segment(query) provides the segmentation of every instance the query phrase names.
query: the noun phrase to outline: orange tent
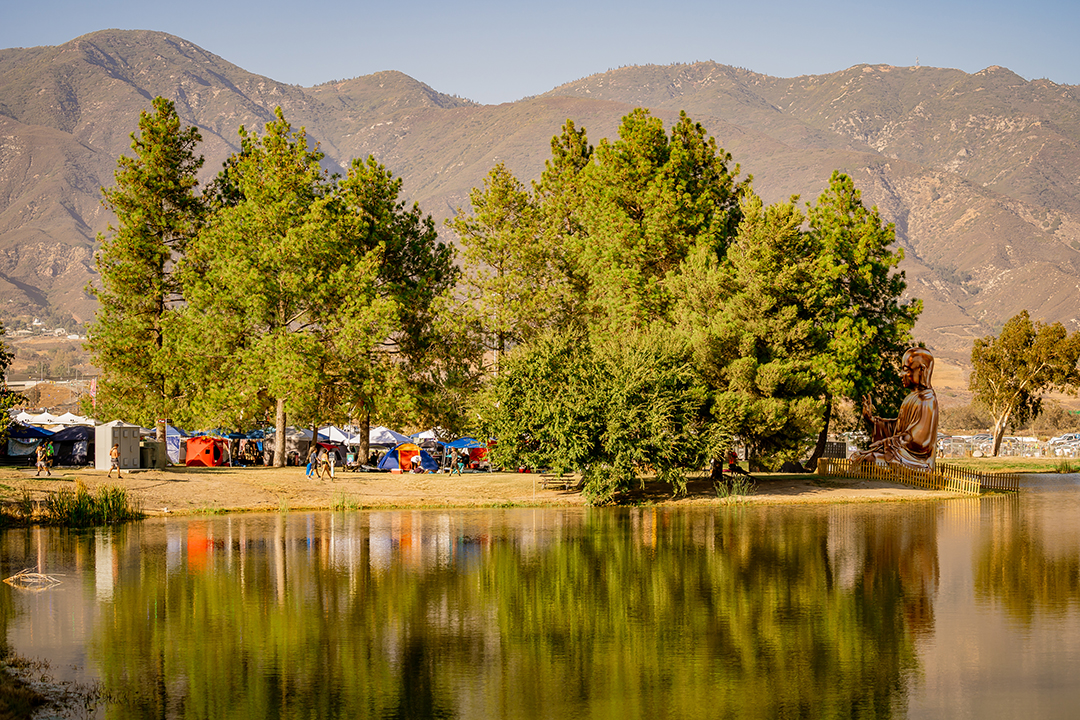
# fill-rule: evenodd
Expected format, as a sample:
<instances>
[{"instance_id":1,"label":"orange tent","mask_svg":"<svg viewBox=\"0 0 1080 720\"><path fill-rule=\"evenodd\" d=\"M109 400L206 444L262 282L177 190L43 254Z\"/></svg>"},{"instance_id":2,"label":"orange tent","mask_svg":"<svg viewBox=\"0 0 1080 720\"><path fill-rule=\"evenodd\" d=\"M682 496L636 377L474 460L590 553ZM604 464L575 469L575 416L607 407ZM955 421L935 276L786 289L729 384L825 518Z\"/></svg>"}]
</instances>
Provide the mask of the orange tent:
<instances>
[{"instance_id":1,"label":"orange tent","mask_svg":"<svg viewBox=\"0 0 1080 720\"><path fill-rule=\"evenodd\" d=\"M227 452L225 446L227 441L221 438L205 436L199 436L186 439L186 466L216 467L228 464L227 459Z\"/></svg>"}]
</instances>

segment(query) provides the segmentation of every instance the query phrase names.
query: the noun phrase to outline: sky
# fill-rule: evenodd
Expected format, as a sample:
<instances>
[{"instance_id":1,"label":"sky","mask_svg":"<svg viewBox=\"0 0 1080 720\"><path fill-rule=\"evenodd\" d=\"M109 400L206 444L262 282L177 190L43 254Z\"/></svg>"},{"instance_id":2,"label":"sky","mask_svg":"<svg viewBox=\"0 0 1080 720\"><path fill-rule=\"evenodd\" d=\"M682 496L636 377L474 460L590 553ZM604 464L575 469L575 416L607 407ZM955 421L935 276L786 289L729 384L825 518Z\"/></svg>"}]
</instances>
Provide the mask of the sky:
<instances>
[{"instance_id":1,"label":"sky","mask_svg":"<svg viewBox=\"0 0 1080 720\"><path fill-rule=\"evenodd\" d=\"M1060 84L1080 85L1080 3L1069 0L856 2L701 0L600 2L561 0L521 2L517 0L388 0L284 2L280 0L187 0L169 3L125 0L0 0L0 48L58 45L90 32L110 28L156 30L179 36L251 72L303 87L388 70L400 71L440 92L488 104L510 102L546 92L561 84L623 66L713 61L779 77L837 72L860 63L946 67L973 73L993 65L1005 66L1026 79L1046 78Z\"/></svg>"}]
</instances>

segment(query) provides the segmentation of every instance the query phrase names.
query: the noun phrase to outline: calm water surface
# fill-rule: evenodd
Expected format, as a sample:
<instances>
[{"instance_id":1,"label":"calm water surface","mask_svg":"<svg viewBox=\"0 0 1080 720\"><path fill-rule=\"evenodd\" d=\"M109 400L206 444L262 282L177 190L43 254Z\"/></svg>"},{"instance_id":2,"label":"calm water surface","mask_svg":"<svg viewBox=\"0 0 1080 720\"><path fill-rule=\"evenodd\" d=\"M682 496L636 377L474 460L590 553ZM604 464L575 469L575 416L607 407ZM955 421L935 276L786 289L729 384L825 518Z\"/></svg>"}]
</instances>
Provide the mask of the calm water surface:
<instances>
[{"instance_id":1,"label":"calm water surface","mask_svg":"<svg viewBox=\"0 0 1080 720\"><path fill-rule=\"evenodd\" d=\"M62 577L53 589L35 592L0 585L0 615L8 644L21 656L46 662L52 679L98 689L104 699L87 716L103 718L781 718L1074 718L1080 707L1080 488L1077 476L1041 476L1020 496L917 503L721 509L533 509L323 513L150 520L123 528L78 532L45 529L9 530L0 535L0 572L5 578L24 568Z\"/></svg>"}]
</instances>

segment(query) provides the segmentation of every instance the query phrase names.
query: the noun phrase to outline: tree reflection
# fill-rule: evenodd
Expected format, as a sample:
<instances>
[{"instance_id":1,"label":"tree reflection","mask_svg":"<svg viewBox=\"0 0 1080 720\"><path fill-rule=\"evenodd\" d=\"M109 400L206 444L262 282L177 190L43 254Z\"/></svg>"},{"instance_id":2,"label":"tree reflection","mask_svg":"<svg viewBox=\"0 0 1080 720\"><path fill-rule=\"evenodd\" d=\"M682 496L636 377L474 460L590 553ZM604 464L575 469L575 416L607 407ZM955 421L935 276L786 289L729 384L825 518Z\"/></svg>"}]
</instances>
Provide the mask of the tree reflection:
<instances>
[{"instance_id":1,"label":"tree reflection","mask_svg":"<svg viewBox=\"0 0 1080 720\"><path fill-rule=\"evenodd\" d=\"M1060 614L1075 607L1080 598L1080 549L1075 536L1077 529L1075 515L1067 505L1058 513L1034 502L1022 503L1020 496L999 497L986 506L974 567L976 599L982 602L999 601L1013 619L1029 624L1040 613Z\"/></svg>"},{"instance_id":2,"label":"tree reflection","mask_svg":"<svg viewBox=\"0 0 1080 720\"><path fill-rule=\"evenodd\" d=\"M328 514L261 520L242 518L142 527L111 546L118 572L109 612L96 623L92 649L105 686L117 702L109 707L109 717L483 717L620 718L887 717L904 712L906 680L915 668L914 641L933 623L932 596L938 580L933 509L901 517L842 506L822 509L628 510L558 510L470 513L425 512Z\"/></svg>"}]
</instances>

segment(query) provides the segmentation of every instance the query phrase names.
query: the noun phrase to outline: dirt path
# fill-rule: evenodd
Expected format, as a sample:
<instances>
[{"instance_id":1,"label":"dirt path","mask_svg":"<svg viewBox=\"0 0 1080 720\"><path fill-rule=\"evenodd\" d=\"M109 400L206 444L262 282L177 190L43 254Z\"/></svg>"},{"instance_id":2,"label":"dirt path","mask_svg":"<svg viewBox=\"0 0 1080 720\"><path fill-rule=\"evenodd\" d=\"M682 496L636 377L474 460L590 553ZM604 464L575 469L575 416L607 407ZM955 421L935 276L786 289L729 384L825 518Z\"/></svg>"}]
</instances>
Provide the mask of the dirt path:
<instances>
[{"instance_id":1,"label":"dirt path","mask_svg":"<svg viewBox=\"0 0 1080 720\"><path fill-rule=\"evenodd\" d=\"M73 488L76 477L92 490L108 485L124 487L148 515L325 509L338 508L538 506L582 505L586 502L579 492L539 488L536 474L470 473L461 476L375 473L338 473L334 480L307 478L302 467L282 468L183 468L136 471L107 479L105 471L56 468L53 477L35 477L33 468L0 470L0 490L8 502L20 497L25 487L37 501L61 488ZM764 475L757 478L757 490L752 496L740 498L740 502L752 504L847 502L935 499L950 497L950 493L921 490L887 482L827 479L811 475ZM629 501L671 505L718 505L731 501L719 499L708 480L690 481L686 497L672 498L666 486L650 484L630 494Z\"/></svg>"}]
</instances>

